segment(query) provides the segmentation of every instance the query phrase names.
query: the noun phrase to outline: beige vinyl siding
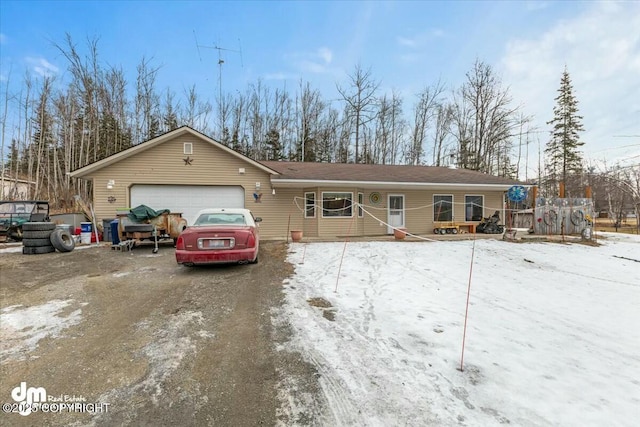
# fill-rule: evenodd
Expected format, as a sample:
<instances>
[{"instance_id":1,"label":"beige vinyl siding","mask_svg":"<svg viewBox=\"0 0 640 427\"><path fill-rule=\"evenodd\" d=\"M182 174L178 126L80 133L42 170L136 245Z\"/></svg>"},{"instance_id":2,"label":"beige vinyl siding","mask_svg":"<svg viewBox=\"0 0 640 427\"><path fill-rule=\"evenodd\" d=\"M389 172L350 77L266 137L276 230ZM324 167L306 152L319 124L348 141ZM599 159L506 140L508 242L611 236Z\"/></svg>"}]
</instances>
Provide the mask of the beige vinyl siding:
<instances>
[{"instance_id":1,"label":"beige vinyl siding","mask_svg":"<svg viewBox=\"0 0 640 427\"><path fill-rule=\"evenodd\" d=\"M410 232L416 234L429 234L433 232L434 225L433 204L433 194L449 194L453 196L453 221L458 222L466 222L464 209L465 195L471 194L484 196L484 207L483 216L489 216L496 210L501 210L501 220L504 224L504 214L502 210L503 202L503 191L487 192L468 190L455 191L409 190L400 190L398 191L379 191L381 196L379 204L371 204L369 197L372 191L365 191L365 208L373 217L365 213L362 235L372 236L387 234L387 227L380 222L388 223L388 194L401 194L405 196L405 225Z\"/></svg>"},{"instance_id":2,"label":"beige vinyl siding","mask_svg":"<svg viewBox=\"0 0 640 427\"><path fill-rule=\"evenodd\" d=\"M302 199L302 189L276 189L276 195L264 193L262 197L262 203L257 204L252 201L246 207L252 210L256 216L260 216L264 219L260 226L260 234L262 238L284 240L288 239L288 231L296 229L299 230L303 229L303 213L296 206L293 202L295 197Z\"/></svg>"},{"instance_id":3,"label":"beige vinyl siding","mask_svg":"<svg viewBox=\"0 0 640 427\"><path fill-rule=\"evenodd\" d=\"M269 174L193 135L187 134L121 160L90 175L93 180L93 199L97 222L101 223L103 218L115 218L117 208L130 208L130 187L135 184L207 185L241 185L245 192L245 207L252 210L255 216L265 217L265 221L261 224L261 236L268 238L279 238L286 235L287 218L284 213L289 209L294 194L299 195L299 190L278 190L273 197ZM183 152L186 141L192 143L191 165L186 165L184 160L187 156ZM255 203L253 195L257 191L262 193L261 203ZM106 189L108 180L116 180L113 190ZM108 200L110 195L116 199L112 204ZM260 190L256 190L256 182L260 182ZM162 209L162 206L150 206L155 209ZM244 168L244 175L239 172L239 168Z\"/></svg>"},{"instance_id":4,"label":"beige vinyl siding","mask_svg":"<svg viewBox=\"0 0 640 427\"><path fill-rule=\"evenodd\" d=\"M407 208L414 208L428 206L427 208L407 210L406 217L407 229L413 233L433 233L434 223L433 198L434 194L443 195L453 195L453 222L465 223L465 195L471 194L478 195L484 195L484 202L483 217L491 215L496 210L501 210L501 221L504 221L502 209L503 203L503 191L490 192L486 192L470 190L450 191L439 191L428 191L404 192L407 196L406 201Z\"/></svg>"},{"instance_id":5,"label":"beige vinyl siding","mask_svg":"<svg viewBox=\"0 0 640 427\"><path fill-rule=\"evenodd\" d=\"M315 211L315 217L311 218L304 217L304 213L302 213L303 217L303 232L304 236L309 237L318 237L318 228L319 218L321 215L321 204L320 195L317 188L305 188L303 192L303 196L302 203L297 203L302 207L306 206L306 193L315 193L315 202L316 206Z\"/></svg>"},{"instance_id":6,"label":"beige vinyl siding","mask_svg":"<svg viewBox=\"0 0 640 427\"><path fill-rule=\"evenodd\" d=\"M387 192L366 190L364 192L364 217L362 220L362 235L368 236L385 235L388 227L379 221L387 222L387 212L388 194ZM372 193L376 192L380 194L380 201L376 204L372 203L370 199Z\"/></svg>"},{"instance_id":7,"label":"beige vinyl siding","mask_svg":"<svg viewBox=\"0 0 640 427\"><path fill-rule=\"evenodd\" d=\"M322 218L320 209L317 213L316 220L304 219L305 236L333 238L339 236L378 236L387 234L388 212L388 194L405 195L405 226L411 233L420 234L431 234L434 228L433 215L433 194L451 194L453 198L453 221L458 222L465 222L464 203L466 194L484 195L485 208L482 216L489 216L502 206L503 191L487 192L468 190L452 191L412 190L384 191L373 191L347 187L343 188L335 187L319 187L316 192L317 202L321 207L321 192L353 192L355 201L360 190L364 195L364 207L366 211L363 218L357 218L357 211L355 206L353 212L355 218ZM374 192L380 193L380 202L375 204L370 201L370 195ZM317 234L313 234L314 224L317 224ZM504 222L503 212L500 217ZM304 189L305 193L312 190ZM352 231L348 232L350 226Z\"/></svg>"}]
</instances>

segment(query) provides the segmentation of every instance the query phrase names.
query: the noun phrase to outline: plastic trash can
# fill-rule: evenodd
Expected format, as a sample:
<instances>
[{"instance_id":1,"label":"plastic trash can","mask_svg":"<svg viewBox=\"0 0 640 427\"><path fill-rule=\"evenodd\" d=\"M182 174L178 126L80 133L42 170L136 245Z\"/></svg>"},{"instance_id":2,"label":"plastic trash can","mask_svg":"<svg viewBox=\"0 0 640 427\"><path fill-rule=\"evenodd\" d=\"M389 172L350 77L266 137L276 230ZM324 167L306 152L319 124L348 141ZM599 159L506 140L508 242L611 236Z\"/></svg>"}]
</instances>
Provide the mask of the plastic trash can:
<instances>
[{"instance_id":1,"label":"plastic trash can","mask_svg":"<svg viewBox=\"0 0 640 427\"><path fill-rule=\"evenodd\" d=\"M111 241L113 245L118 245L120 242L118 231L119 225L119 219L115 219L110 222L111 237Z\"/></svg>"},{"instance_id":2,"label":"plastic trash can","mask_svg":"<svg viewBox=\"0 0 640 427\"><path fill-rule=\"evenodd\" d=\"M102 220L103 232L103 241L106 242L112 242L112 233L110 224L115 219L113 218L107 218L109 219L104 219Z\"/></svg>"}]
</instances>

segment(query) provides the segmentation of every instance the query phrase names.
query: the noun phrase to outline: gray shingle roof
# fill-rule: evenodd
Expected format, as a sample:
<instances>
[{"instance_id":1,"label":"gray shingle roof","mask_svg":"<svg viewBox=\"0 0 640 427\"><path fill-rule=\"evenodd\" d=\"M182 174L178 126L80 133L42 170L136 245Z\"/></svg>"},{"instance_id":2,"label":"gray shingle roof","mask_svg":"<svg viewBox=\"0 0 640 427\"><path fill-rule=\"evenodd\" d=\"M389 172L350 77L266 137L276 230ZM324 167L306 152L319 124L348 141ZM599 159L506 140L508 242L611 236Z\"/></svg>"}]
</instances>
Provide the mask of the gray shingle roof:
<instances>
[{"instance_id":1,"label":"gray shingle roof","mask_svg":"<svg viewBox=\"0 0 640 427\"><path fill-rule=\"evenodd\" d=\"M364 182L432 183L441 184L469 184L510 185L523 184L515 180L490 175L470 170L427 166L354 164L299 162L267 161L260 161L264 165L282 175L273 178L274 181L281 180L345 181Z\"/></svg>"}]
</instances>

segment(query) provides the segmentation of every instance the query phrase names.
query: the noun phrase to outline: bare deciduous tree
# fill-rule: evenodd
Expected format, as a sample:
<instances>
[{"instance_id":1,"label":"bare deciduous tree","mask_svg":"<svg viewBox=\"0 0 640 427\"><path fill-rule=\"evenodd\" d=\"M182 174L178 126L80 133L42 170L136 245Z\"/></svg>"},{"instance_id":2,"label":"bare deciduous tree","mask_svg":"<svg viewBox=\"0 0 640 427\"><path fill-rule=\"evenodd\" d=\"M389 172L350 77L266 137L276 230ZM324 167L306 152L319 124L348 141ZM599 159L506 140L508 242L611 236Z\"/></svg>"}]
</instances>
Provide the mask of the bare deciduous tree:
<instances>
[{"instance_id":1,"label":"bare deciduous tree","mask_svg":"<svg viewBox=\"0 0 640 427\"><path fill-rule=\"evenodd\" d=\"M509 152L513 128L517 125L515 118L519 107L513 107L511 98L507 89L503 89L500 80L489 64L476 60L472 70L466 74L467 80L454 97L455 109L454 124L457 128L454 134L458 143L458 166L487 173L497 173L506 171L505 164L500 161L511 157L505 157L505 152Z\"/></svg>"},{"instance_id":2,"label":"bare deciduous tree","mask_svg":"<svg viewBox=\"0 0 640 427\"><path fill-rule=\"evenodd\" d=\"M353 121L355 141L354 159L355 163L360 163L362 159L360 150L361 140L360 136L363 126L375 119L374 108L376 101L376 93L380 84L372 79L371 69L364 71L358 63L355 68L353 74L349 75L349 88L343 88L338 85L337 89L347 106L346 113L353 117Z\"/></svg>"}]
</instances>

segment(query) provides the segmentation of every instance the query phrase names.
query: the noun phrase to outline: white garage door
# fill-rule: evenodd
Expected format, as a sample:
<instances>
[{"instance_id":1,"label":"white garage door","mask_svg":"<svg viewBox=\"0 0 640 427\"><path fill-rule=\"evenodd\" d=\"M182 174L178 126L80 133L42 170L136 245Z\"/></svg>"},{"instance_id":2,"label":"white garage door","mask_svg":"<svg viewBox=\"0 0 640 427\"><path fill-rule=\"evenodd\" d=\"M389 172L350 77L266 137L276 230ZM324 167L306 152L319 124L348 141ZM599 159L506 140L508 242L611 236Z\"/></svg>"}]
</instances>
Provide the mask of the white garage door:
<instances>
[{"instance_id":1,"label":"white garage door","mask_svg":"<svg viewBox=\"0 0 640 427\"><path fill-rule=\"evenodd\" d=\"M131 186L131 207L136 207L142 204L146 205L156 210L169 209L173 212L180 212L189 224L193 224L198 211L205 208L244 208L244 189L240 186L194 186L172 185L145 185L139 184Z\"/></svg>"}]
</instances>

